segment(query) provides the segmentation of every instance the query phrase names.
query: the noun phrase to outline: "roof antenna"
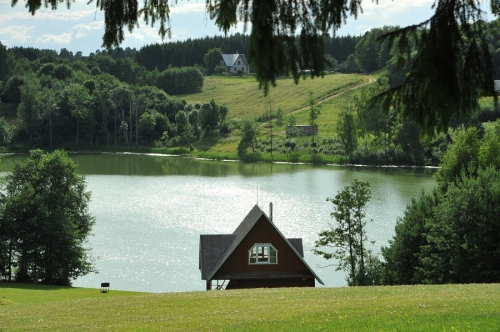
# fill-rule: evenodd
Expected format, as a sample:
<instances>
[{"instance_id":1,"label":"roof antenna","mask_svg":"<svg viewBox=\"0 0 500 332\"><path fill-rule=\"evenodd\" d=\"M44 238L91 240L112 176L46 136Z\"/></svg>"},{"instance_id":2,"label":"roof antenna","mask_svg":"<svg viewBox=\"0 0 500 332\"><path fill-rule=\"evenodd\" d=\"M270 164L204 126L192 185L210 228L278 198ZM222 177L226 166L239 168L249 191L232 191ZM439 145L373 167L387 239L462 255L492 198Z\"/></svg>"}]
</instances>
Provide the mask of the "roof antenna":
<instances>
[{"instance_id":1,"label":"roof antenna","mask_svg":"<svg viewBox=\"0 0 500 332\"><path fill-rule=\"evenodd\" d=\"M271 202L269 203L269 207L270 215L269 213L270 221L273 222L273 203Z\"/></svg>"},{"instance_id":2,"label":"roof antenna","mask_svg":"<svg viewBox=\"0 0 500 332\"><path fill-rule=\"evenodd\" d=\"M259 202L259 185L257 185L257 204L256 202L257 206Z\"/></svg>"}]
</instances>

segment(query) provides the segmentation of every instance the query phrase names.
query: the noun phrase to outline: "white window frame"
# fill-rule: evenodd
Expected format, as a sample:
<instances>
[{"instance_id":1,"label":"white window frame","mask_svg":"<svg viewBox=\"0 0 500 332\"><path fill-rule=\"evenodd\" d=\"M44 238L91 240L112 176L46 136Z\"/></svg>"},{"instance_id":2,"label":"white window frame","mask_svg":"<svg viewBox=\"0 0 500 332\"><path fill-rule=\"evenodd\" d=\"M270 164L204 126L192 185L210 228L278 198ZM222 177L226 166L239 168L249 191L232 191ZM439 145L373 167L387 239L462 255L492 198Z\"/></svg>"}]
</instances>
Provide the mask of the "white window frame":
<instances>
[{"instance_id":1,"label":"white window frame","mask_svg":"<svg viewBox=\"0 0 500 332\"><path fill-rule=\"evenodd\" d=\"M272 244L268 243L255 243L248 251L248 265L273 264L278 264L278 251ZM272 261L272 252L275 252L274 261ZM259 251L262 257L259 258Z\"/></svg>"}]
</instances>

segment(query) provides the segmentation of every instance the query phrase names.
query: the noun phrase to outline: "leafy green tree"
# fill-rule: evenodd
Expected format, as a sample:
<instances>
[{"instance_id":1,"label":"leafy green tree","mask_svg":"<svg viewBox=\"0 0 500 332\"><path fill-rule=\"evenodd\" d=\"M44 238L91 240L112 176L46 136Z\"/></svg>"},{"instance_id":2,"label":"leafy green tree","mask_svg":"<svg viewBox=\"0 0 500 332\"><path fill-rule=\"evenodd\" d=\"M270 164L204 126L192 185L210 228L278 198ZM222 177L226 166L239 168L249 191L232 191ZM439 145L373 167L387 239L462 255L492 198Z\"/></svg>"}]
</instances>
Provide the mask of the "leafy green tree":
<instances>
[{"instance_id":1,"label":"leafy green tree","mask_svg":"<svg viewBox=\"0 0 500 332\"><path fill-rule=\"evenodd\" d=\"M500 257L500 241L499 224L500 208L498 202L500 198L500 170L490 165L486 168L462 170L460 177L446 187L446 192L436 190L428 194L422 194L420 198L411 202L402 218L397 222L395 235L387 248L381 248L384 259L384 284L447 283L483 283L500 281L500 272L497 267Z\"/></svg>"},{"instance_id":2,"label":"leafy green tree","mask_svg":"<svg viewBox=\"0 0 500 332\"><path fill-rule=\"evenodd\" d=\"M204 61L207 71L208 74L210 75L214 73L217 66L219 65L222 58L222 50L219 48L210 48L204 56ZM226 70L227 72L227 68L225 68Z\"/></svg>"},{"instance_id":3,"label":"leafy green tree","mask_svg":"<svg viewBox=\"0 0 500 332\"><path fill-rule=\"evenodd\" d=\"M365 263L367 255L366 243L367 239L366 228L366 206L371 197L371 192L369 188L369 183L353 180L350 185L346 186L333 198L326 199L334 204L334 211L329 215L336 220L336 225L330 225L330 228L319 233L319 239L315 241L314 254L319 255L326 259L336 259L338 262L337 270L343 270L349 273L347 279L349 285L356 286L368 285L368 281L366 273Z\"/></svg>"},{"instance_id":4,"label":"leafy green tree","mask_svg":"<svg viewBox=\"0 0 500 332\"><path fill-rule=\"evenodd\" d=\"M180 110L177 114L175 118L177 127L177 135L179 135L182 141L190 143L189 142L194 138L193 129L190 123L189 122L189 118L185 111Z\"/></svg>"},{"instance_id":5,"label":"leafy green tree","mask_svg":"<svg viewBox=\"0 0 500 332\"><path fill-rule=\"evenodd\" d=\"M286 128L286 136L287 138L292 137L296 137L300 135L300 131L299 130L296 126L296 120L294 116L292 115L290 115L287 127Z\"/></svg>"},{"instance_id":6,"label":"leafy green tree","mask_svg":"<svg viewBox=\"0 0 500 332\"><path fill-rule=\"evenodd\" d=\"M4 82L7 81L10 76L11 70L12 70L10 62L10 57L6 47L0 42L0 82ZM0 86L0 90L1 92L1 88Z\"/></svg>"},{"instance_id":7,"label":"leafy green tree","mask_svg":"<svg viewBox=\"0 0 500 332\"><path fill-rule=\"evenodd\" d=\"M247 120L248 121L244 121L241 127L242 137L237 148L239 156L243 156L248 148L252 148L252 153L255 153L255 148L257 135L257 131L255 122Z\"/></svg>"},{"instance_id":8,"label":"leafy green tree","mask_svg":"<svg viewBox=\"0 0 500 332\"><path fill-rule=\"evenodd\" d=\"M141 141L147 142L151 142L154 141L156 135L155 134L156 121L155 117L149 112L147 111L141 115L139 122L139 129L141 133Z\"/></svg>"},{"instance_id":9,"label":"leafy green tree","mask_svg":"<svg viewBox=\"0 0 500 332\"><path fill-rule=\"evenodd\" d=\"M35 106L40 88L39 80L32 79L27 81L20 87L21 93L21 102L19 105L17 110L18 116L22 121L23 126L30 138L29 143L31 144L33 136L35 135L39 126L39 115Z\"/></svg>"},{"instance_id":10,"label":"leafy green tree","mask_svg":"<svg viewBox=\"0 0 500 332\"><path fill-rule=\"evenodd\" d=\"M389 32L396 30L398 27L385 26L381 28L374 28L367 32L359 42L355 45L355 57L358 68L364 73L369 73L385 67L387 61L391 58L389 41L387 40L380 42L377 39Z\"/></svg>"},{"instance_id":11,"label":"leafy green tree","mask_svg":"<svg viewBox=\"0 0 500 332\"><path fill-rule=\"evenodd\" d=\"M219 122L219 118L217 106L213 100L209 103L205 103L201 105L200 116L200 125L203 130L207 133L214 131L217 127Z\"/></svg>"},{"instance_id":12,"label":"leafy green tree","mask_svg":"<svg viewBox=\"0 0 500 332\"><path fill-rule=\"evenodd\" d=\"M284 117L284 112L282 108L280 106L277 110L276 115L276 124L280 126L281 125L282 125Z\"/></svg>"},{"instance_id":13,"label":"leafy green tree","mask_svg":"<svg viewBox=\"0 0 500 332\"><path fill-rule=\"evenodd\" d=\"M483 141L479 150L478 159L479 164L483 167L494 165L500 168L500 119L495 122L488 125L485 129L486 132Z\"/></svg>"},{"instance_id":14,"label":"leafy green tree","mask_svg":"<svg viewBox=\"0 0 500 332\"><path fill-rule=\"evenodd\" d=\"M220 124L225 124L229 111L228 105L224 104L219 107L219 114Z\"/></svg>"},{"instance_id":15,"label":"leafy green tree","mask_svg":"<svg viewBox=\"0 0 500 332\"><path fill-rule=\"evenodd\" d=\"M443 157L440 166L440 168L435 175L441 189L445 190L448 185L456 181L456 179L460 177L462 170L465 166L467 172L469 170L468 166L471 164L477 167L478 163L478 156L481 144L478 131L476 127L471 127L464 130L458 130L453 136L454 143Z\"/></svg>"},{"instance_id":16,"label":"leafy green tree","mask_svg":"<svg viewBox=\"0 0 500 332\"><path fill-rule=\"evenodd\" d=\"M19 75L15 75L11 77L10 77L5 84L3 91L2 97L2 101L19 104L21 101L21 88L22 86L25 82L25 78Z\"/></svg>"},{"instance_id":17,"label":"leafy green tree","mask_svg":"<svg viewBox=\"0 0 500 332\"><path fill-rule=\"evenodd\" d=\"M0 203L2 215L0 219L0 242L7 251L0 259L5 280L60 285L70 285L71 281L79 277L95 271L86 244L95 220L88 212L88 205L90 201L90 192L86 192L86 186L84 177L76 173L76 165L68 156L66 152L60 150L47 154L40 150L32 150L28 159L15 165L12 173L6 177Z\"/></svg>"},{"instance_id":18,"label":"leafy green tree","mask_svg":"<svg viewBox=\"0 0 500 332\"><path fill-rule=\"evenodd\" d=\"M352 109L347 106L339 115L337 122L337 131L341 145L342 145L345 155L349 156L350 160L353 161L353 154L357 147L358 143L358 133L356 117Z\"/></svg>"},{"instance_id":19,"label":"leafy green tree","mask_svg":"<svg viewBox=\"0 0 500 332\"><path fill-rule=\"evenodd\" d=\"M336 59L330 54L326 54L325 57L326 67L327 69L335 72L338 71L339 67L339 61Z\"/></svg>"},{"instance_id":20,"label":"leafy green tree","mask_svg":"<svg viewBox=\"0 0 500 332\"><path fill-rule=\"evenodd\" d=\"M71 84L67 87L66 94L67 92L68 103L71 110L71 113L76 120L77 127L76 130L76 144L78 145L79 141L80 127L80 122L88 117L89 113L89 105L91 101L91 97L88 92L88 91L83 85L77 84Z\"/></svg>"},{"instance_id":21,"label":"leafy green tree","mask_svg":"<svg viewBox=\"0 0 500 332\"><path fill-rule=\"evenodd\" d=\"M59 108L57 104L57 100L53 90L48 88L43 88L38 95L35 105L35 107L40 115L49 122L49 130L50 146L52 149L53 143L53 120Z\"/></svg>"},{"instance_id":22,"label":"leafy green tree","mask_svg":"<svg viewBox=\"0 0 500 332\"><path fill-rule=\"evenodd\" d=\"M421 283L422 277L422 263L419 258L418 254L423 246L427 245L426 224L433 216L434 207L439 204L442 196L436 189L429 193L422 193L418 198L414 198L407 206L403 217L397 219L395 229L395 234L389 242L389 247L382 247L382 256L384 260L384 273L383 284L393 285L396 284L416 284Z\"/></svg>"},{"instance_id":23,"label":"leafy green tree","mask_svg":"<svg viewBox=\"0 0 500 332\"><path fill-rule=\"evenodd\" d=\"M309 124L313 127L316 123L316 121L320 114L320 107L316 105L316 102L313 96L313 92L309 91L308 101L309 109Z\"/></svg>"},{"instance_id":24,"label":"leafy green tree","mask_svg":"<svg viewBox=\"0 0 500 332\"><path fill-rule=\"evenodd\" d=\"M399 126L397 130L396 140L400 146L405 159L409 164L418 165L423 165L424 161L424 155L423 146L420 139L421 137L421 132L420 128L416 122L410 119L403 119Z\"/></svg>"},{"instance_id":25,"label":"leafy green tree","mask_svg":"<svg viewBox=\"0 0 500 332\"><path fill-rule=\"evenodd\" d=\"M189 113L189 124L190 122L192 129L193 127L193 133L196 138L198 138L201 136L200 123L200 119L199 110L195 108Z\"/></svg>"},{"instance_id":26,"label":"leafy green tree","mask_svg":"<svg viewBox=\"0 0 500 332\"><path fill-rule=\"evenodd\" d=\"M344 68L345 72L349 73L353 73L358 71L359 69L357 64L356 59L354 54L350 54L344 64Z\"/></svg>"},{"instance_id":27,"label":"leafy green tree","mask_svg":"<svg viewBox=\"0 0 500 332\"><path fill-rule=\"evenodd\" d=\"M228 68L224 65L216 65L214 70L213 73L215 74L222 75L228 73Z\"/></svg>"}]
</instances>

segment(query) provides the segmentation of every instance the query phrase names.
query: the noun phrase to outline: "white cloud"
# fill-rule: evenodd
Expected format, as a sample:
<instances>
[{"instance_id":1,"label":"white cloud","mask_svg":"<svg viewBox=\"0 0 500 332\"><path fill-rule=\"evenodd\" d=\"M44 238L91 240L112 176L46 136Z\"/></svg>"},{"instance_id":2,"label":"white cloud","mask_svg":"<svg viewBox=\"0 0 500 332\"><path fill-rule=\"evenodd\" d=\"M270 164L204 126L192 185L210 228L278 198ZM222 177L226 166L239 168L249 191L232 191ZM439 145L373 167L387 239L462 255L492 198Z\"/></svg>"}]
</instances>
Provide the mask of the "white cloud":
<instances>
[{"instance_id":1,"label":"white cloud","mask_svg":"<svg viewBox=\"0 0 500 332\"><path fill-rule=\"evenodd\" d=\"M152 27L148 26L146 27L142 25L140 26L142 27L134 29L132 33L128 32L125 35L125 40L123 44L123 48L129 46L129 47L134 48L134 47L138 48L137 44L144 45L157 43L161 43L168 40L167 35L163 41L158 33L157 28Z\"/></svg>"},{"instance_id":2,"label":"white cloud","mask_svg":"<svg viewBox=\"0 0 500 332\"><path fill-rule=\"evenodd\" d=\"M84 19L86 17L93 17L95 14L95 10L90 10L80 11L61 9L56 10L42 9L38 10L35 15L31 15L27 10L25 11L16 11L12 13L8 14L0 14L0 22L17 21L21 20L38 21L45 21L49 22L58 21L76 21ZM7 6L2 5L3 8Z\"/></svg>"},{"instance_id":3,"label":"white cloud","mask_svg":"<svg viewBox=\"0 0 500 332\"><path fill-rule=\"evenodd\" d=\"M71 35L76 39L81 39L85 37L91 32L94 30L98 30L100 31L104 30L104 21L96 21L98 22L93 22L89 24L78 24L71 29Z\"/></svg>"},{"instance_id":4,"label":"white cloud","mask_svg":"<svg viewBox=\"0 0 500 332\"><path fill-rule=\"evenodd\" d=\"M204 2L202 3L195 3L191 2L187 3L183 2L179 2L178 4L170 5L170 14L182 14L193 13L197 12L200 13L200 12L204 13L206 10L206 6Z\"/></svg>"},{"instance_id":5,"label":"white cloud","mask_svg":"<svg viewBox=\"0 0 500 332\"><path fill-rule=\"evenodd\" d=\"M52 46L53 44L58 45L68 45L70 44L72 39L70 33L63 33L58 35L48 34L44 34L40 37L37 38L36 43L36 44L40 44L45 45L49 44Z\"/></svg>"},{"instance_id":6,"label":"white cloud","mask_svg":"<svg viewBox=\"0 0 500 332\"><path fill-rule=\"evenodd\" d=\"M2 40L6 41L5 44L19 43L19 42L23 43L26 42L32 38L30 34L34 28L33 26L19 25L9 26L4 28L0 28L0 36L5 36L8 38L2 37Z\"/></svg>"}]
</instances>

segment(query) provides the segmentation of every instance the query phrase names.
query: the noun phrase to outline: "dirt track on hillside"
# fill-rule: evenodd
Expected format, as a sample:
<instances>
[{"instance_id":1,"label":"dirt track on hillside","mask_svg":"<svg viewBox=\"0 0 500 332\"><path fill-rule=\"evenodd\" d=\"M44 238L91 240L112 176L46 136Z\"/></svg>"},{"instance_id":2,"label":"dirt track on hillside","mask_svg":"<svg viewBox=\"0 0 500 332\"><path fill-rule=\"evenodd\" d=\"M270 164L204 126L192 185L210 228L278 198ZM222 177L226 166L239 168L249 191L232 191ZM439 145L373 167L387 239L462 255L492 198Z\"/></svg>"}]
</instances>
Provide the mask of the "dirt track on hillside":
<instances>
[{"instance_id":1,"label":"dirt track on hillside","mask_svg":"<svg viewBox=\"0 0 500 332\"><path fill-rule=\"evenodd\" d=\"M351 91L370 84L374 83L376 81L373 77L368 77L368 82L366 82L341 90L341 91L334 94L326 97L317 101L316 100L316 105L318 105L330 100L336 98L344 93L348 91ZM311 106L306 106L289 113L286 115L293 114L300 112L309 108Z\"/></svg>"}]
</instances>

